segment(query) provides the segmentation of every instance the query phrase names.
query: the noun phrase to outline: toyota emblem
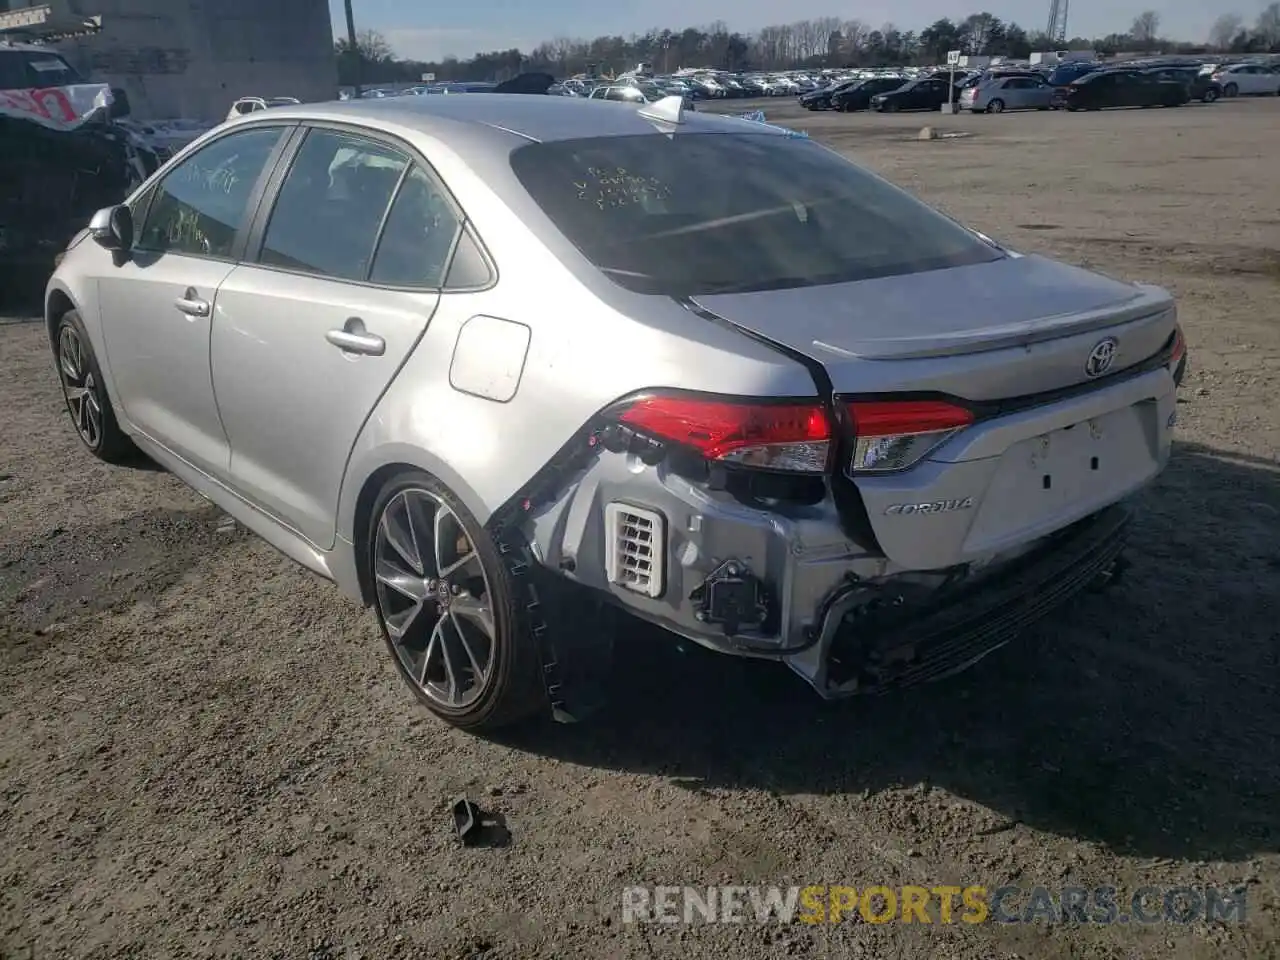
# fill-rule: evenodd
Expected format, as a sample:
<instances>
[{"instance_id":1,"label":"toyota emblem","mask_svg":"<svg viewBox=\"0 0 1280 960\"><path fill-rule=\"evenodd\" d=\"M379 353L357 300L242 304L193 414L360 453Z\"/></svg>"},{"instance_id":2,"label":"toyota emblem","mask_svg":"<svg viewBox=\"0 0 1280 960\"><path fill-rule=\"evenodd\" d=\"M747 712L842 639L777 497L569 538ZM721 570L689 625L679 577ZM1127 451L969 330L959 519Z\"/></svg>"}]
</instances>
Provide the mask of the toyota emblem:
<instances>
[{"instance_id":1,"label":"toyota emblem","mask_svg":"<svg viewBox=\"0 0 1280 960\"><path fill-rule=\"evenodd\" d=\"M1112 337L1107 337L1095 344L1088 357L1085 366L1085 372L1088 377L1095 378L1103 375L1109 371L1113 364L1118 348L1118 341Z\"/></svg>"}]
</instances>

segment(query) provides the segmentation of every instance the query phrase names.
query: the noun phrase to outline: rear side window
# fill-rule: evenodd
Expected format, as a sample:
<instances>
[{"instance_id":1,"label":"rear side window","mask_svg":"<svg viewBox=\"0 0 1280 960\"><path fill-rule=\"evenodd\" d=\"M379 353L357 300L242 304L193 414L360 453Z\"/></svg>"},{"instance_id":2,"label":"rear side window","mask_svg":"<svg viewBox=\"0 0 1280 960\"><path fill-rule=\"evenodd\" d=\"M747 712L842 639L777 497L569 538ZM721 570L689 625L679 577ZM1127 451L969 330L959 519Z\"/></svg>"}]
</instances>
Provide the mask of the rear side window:
<instances>
[{"instance_id":1,"label":"rear side window","mask_svg":"<svg viewBox=\"0 0 1280 960\"><path fill-rule=\"evenodd\" d=\"M373 283L392 286L433 288L441 286L461 223L450 203L432 175L416 164L404 181L391 207L377 249L369 279Z\"/></svg>"},{"instance_id":2,"label":"rear side window","mask_svg":"<svg viewBox=\"0 0 1280 960\"><path fill-rule=\"evenodd\" d=\"M390 147L357 136L322 130L311 130L292 164L271 214L259 260L266 265L339 279L361 281L366 280L383 218L409 162L408 156Z\"/></svg>"},{"instance_id":3,"label":"rear side window","mask_svg":"<svg viewBox=\"0 0 1280 960\"><path fill-rule=\"evenodd\" d=\"M592 138L529 144L512 153L511 164L522 185L564 235L593 264L620 285L636 292L676 296L800 287L907 274L997 260L1004 254L901 190L809 140L765 133L650 135Z\"/></svg>"}]
</instances>

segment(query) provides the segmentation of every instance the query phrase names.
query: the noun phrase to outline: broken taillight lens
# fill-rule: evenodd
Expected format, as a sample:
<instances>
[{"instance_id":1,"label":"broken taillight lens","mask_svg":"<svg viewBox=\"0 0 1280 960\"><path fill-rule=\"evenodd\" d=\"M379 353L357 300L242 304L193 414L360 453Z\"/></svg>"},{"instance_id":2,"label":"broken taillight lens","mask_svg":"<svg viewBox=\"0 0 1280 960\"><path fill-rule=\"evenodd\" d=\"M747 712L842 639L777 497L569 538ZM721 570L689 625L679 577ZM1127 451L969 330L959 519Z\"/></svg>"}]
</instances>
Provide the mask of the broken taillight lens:
<instances>
[{"instance_id":1,"label":"broken taillight lens","mask_svg":"<svg viewBox=\"0 0 1280 960\"><path fill-rule=\"evenodd\" d=\"M973 413L965 408L945 401L927 400L905 400L901 401L852 401L846 405L854 436L854 449L849 468L855 474L899 471L914 465L953 434L973 423Z\"/></svg>"},{"instance_id":2,"label":"broken taillight lens","mask_svg":"<svg viewBox=\"0 0 1280 960\"><path fill-rule=\"evenodd\" d=\"M817 400L801 402L735 401L690 396L657 394L643 397L630 403L618 417L619 422L634 430L654 438L692 448L708 460L761 469L822 474L827 469L831 445L831 428L825 408Z\"/></svg>"}]
</instances>

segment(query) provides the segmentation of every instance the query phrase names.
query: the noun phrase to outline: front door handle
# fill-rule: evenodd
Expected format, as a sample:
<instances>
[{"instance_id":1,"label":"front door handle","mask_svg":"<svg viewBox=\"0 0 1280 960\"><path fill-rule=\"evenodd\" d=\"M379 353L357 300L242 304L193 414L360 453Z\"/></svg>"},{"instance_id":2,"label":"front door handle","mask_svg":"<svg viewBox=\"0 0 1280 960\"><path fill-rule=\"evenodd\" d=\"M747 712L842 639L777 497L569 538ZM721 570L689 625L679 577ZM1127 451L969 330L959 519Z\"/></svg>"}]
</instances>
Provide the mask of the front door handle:
<instances>
[{"instance_id":1,"label":"front door handle","mask_svg":"<svg viewBox=\"0 0 1280 960\"><path fill-rule=\"evenodd\" d=\"M326 333L327 341L347 353L381 357L385 352L386 344L383 338L367 331L361 318L354 317L347 320L342 329L330 330Z\"/></svg>"},{"instance_id":2,"label":"front door handle","mask_svg":"<svg viewBox=\"0 0 1280 960\"><path fill-rule=\"evenodd\" d=\"M173 305L181 312L191 317L208 318L211 314L211 303L199 297L198 293L194 287L188 287L182 297L175 300Z\"/></svg>"}]
</instances>

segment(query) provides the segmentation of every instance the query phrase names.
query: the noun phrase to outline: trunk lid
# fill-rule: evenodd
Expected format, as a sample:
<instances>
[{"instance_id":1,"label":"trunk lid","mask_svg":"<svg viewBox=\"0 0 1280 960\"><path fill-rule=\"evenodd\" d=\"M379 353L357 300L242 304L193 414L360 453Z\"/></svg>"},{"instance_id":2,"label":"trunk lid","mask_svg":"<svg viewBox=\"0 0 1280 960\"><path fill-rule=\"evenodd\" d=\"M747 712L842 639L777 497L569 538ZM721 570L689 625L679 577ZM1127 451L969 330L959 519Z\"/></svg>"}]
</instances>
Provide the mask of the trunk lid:
<instances>
[{"instance_id":1,"label":"trunk lid","mask_svg":"<svg viewBox=\"0 0 1280 960\"><path fill-rule=\"evenodd\" d=\"M1128 377L1112 376L1158 355L1175 331L1176 311L1171 297L1159 288L1128 284L1029 255L967 267L861 282L793 290L698 297L699 304L723 319L822 365L839 406L855 397L891 401L938 394L969 401L1011 401L940 442L919 461L897 472L868 474L854 468L848 435L835 470L837 485L855 484L879 547L891 561L906 569L938 569L984 560L1021 547L1122 499L1150 481L1168 460L1174 417L1174 383L1168 369L1141 367ZM1095 361L1103 342L1110 363L1099 370Z\"/></svg>"},{"instance_id":2,"label":"trunk lid","mask_svg":"<svg viewBox=\"0 0 1280 960\"><path fill-rule=\"evenodd\" d=\"M901 390L944 392L971 400L1001 399L1065 387L1088 380L1084 367L1090 349L1106 330L1120 340L1114 370L1142 361L1163 347L1173 329L1173 302L1166 292L1158 288L1126 283L1037 256L1016 256L983 264L857 282L773 291L697 296L699 305L758 337L765 338L823 365L836 393L865 393Z\"/></svg>"}]
</instances>

